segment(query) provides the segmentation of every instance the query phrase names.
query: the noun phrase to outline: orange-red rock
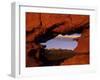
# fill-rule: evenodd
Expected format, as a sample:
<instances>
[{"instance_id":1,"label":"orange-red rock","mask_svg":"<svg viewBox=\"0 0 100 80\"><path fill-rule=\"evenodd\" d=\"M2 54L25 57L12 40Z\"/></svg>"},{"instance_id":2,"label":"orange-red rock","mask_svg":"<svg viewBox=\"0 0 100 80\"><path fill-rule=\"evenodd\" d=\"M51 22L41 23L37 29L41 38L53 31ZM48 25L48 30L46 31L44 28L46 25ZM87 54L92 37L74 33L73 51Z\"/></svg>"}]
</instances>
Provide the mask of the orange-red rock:
<instances>
[{"instance_id":1,"label":"orange-red rock","mask_svg":"<svg viewBox=\"0 0 100 80\"><path fill-rule=\"evenodd\" d=\"M89 59L89 55L87 54L83 54L81 55L77 55L73 57L66 60L63 60L65 61L60 64L62 65L75 65L88 64L90 63Z\"/></svg>"},{"instance_id":2,"label":"orange-red rock","mask_svg":"<svg viewBox=\"0 0 100 80\"><path fill-rule=\"evenodd\" d=\"M34 13L34 14L31 12L27 12L26 15L26 31L31 31L33 27L37 27L40 23L40 14L38 13Z\"/></svg>"},{"instance_id":3,"label":"orange-red rock","mask_svg":"<svg viewBox=\"0 0 100 80\"><path fill-rule=\"evenodd\" d=\"M89 29L84 29L81 35L81 36L78 41L78 45L74 51L78 53L89 53Z\"/></svg>"},{"instance_id":4,"label":"orange-red rock","mask_svg":"<svg viewBox=\"0 0 100 80\"><path fill-rule=\"evenodd\" d=\"M62 34L63 32L66 33L66 34L72 32L70 31L79 30L80 28L82 29L82 33L81 36L78 41L78 45L74 51L77 53L89 53L89 25L88 27L89 21L89 16L87 15L73 15L69 14L71 15L67 14L52 14L44 13L46 14L42 13L41 14L39 13L28 13L30 12L26 13L26 31L28 32L32 32L27 35L26 36L26 42L29 42L26 44L29 48L26 48L27 53L28 55L28 52L32 49L30 48L38 49L39 49L40 45L37 41L36 41L38 37L47 33L45 33L47 29L51 27L56 24L62 23L63 24L59 25L60 26L52 30L54 34L55 33L60 33ZM68 59L70 60L65 60L63 64L78 64L89 63L89 54L85 55L87 54L83 55L79 55L79 56L77 55L72 58ZM32 66L36 66L41 62L35 61L27 56L26 63L27 65ZM33 42L33 45L29 43L30 42ZM38 63L35 63L36 62Z\"/></svg>"}]
</instances>

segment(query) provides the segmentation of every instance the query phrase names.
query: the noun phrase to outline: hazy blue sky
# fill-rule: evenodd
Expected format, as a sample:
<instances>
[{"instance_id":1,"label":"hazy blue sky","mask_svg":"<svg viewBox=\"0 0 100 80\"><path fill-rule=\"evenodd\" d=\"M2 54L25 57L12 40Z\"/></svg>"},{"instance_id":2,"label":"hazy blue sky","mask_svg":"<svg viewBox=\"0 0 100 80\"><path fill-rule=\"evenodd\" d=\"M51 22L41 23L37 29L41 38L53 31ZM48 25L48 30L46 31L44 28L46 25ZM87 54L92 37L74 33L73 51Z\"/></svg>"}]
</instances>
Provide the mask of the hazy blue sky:
<instances>
[{"instance_id":1,"label":"hazy blue sky","mask_svg":"<svg viewBox=\"0 0 100 80\"><path fill-rule=\"evenodd\" d=\"M44 44L45 44L47 49L52 48L60 49L58 48L62 49L65 49L74 50L76 47L78 43L76 43L78 42L72 39L73 38L69 38L61 37L63 38L57 37L56 38L49 40L45 43L41 43ZM73 34L76 35L80 35L78 34Z\"/></svg>"}]
</instances>

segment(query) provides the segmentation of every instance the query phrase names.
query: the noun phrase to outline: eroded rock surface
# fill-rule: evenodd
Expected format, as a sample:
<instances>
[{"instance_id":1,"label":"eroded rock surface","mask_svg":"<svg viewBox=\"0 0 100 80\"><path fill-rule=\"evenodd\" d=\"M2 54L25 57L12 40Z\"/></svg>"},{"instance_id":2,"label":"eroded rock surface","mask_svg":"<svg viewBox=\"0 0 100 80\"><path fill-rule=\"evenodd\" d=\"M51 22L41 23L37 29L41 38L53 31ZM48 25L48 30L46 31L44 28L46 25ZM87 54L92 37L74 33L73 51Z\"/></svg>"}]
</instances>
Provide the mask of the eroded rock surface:
<instances>
[{"instance_id":1,"label":"eroded rock surface","mask_svg":"<svg viewBox=\"0 0 100 80\"><path fill-rule=\"evenodd\" d=\"M55 37L59 34L65 35L66 34L81 33L81 37L78 40L78 45L74 51L79 54L83 54L83 55L77 56L79 55L74 56L74 57L67 60L63 60L65 61L60 64L79 64L77 63L82 64L89 63L89 16L87 15L80 15L58 14L50 14L42 13L44 14L36 13L28 13L27 11L26 16L26 65L29 66L37 66L41 65L41 61L39 61L39 55L42 47L44 46L40 45L41 42L45 42ZM30 53L32 54L33 58L34 59L30 58ZM32 49L35 52L31 52ZM84 55L84 54L83 53L84 53L88 53Z\"/></svg>"}]
</instances>

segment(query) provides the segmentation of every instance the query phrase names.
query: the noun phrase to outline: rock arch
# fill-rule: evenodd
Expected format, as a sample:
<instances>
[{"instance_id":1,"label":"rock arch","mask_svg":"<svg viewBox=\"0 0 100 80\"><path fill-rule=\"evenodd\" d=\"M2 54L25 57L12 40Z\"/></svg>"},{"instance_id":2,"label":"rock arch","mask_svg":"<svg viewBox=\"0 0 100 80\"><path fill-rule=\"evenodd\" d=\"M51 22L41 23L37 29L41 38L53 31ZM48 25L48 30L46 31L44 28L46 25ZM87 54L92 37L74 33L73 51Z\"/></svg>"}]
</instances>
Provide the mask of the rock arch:
<instances>
[{"instance_id":1,"label":"rock arch","mask_svg":"<svg viewBox=\"0 0 100 80\"><path fill-rule=\"evenodd\" d=\"M37 59L39 56L39 50L44 46L40 45L41 42L45 42L55 37L59 34L65 35L66 34L70 34L68 35L75 33L80 33L82 34L80 38L78 40L78 45L74 51L80 54L83 53L89 53L89 16L87 15L81 15L65 14L56 14L40 13L33 13L27 12L26 15L26 53L28 56L28 54L32 49L36 50L36 54L33 54L33 57L34 55ZM27 65L28 63L31 67L32 65L30 64L36 65L36 66L42 62L37 61L38 64L33 64L31 59L28 57L27 57L26 62ZM88 62L90 61L86 60L87 63L90 63ZM65 61L65 63L68 63L68 61Z\"/></svg>"}]
</instances>

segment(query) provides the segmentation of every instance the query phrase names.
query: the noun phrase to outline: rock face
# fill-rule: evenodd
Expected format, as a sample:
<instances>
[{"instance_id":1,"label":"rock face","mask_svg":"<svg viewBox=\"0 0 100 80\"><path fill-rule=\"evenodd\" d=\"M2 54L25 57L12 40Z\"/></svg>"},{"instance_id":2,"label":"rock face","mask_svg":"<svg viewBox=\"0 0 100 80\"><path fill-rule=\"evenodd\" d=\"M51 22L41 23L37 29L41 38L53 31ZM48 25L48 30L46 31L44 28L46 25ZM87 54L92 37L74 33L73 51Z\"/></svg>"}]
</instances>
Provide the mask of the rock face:
<instances>
[{"instance_id":1,"label":"rock face","mask_svg":"<svg viewBox=\"0 0 100 80\"><path fill-rule=\"evenodd\" d=\"M59 34L65 35L66 34L70 34L68 35L75 33L81 33L81 37L78 40L78 45L74 51L74 52L78 53L77 55L72 58L71 58L67 60L63 60L65 61L61 63L62 65L67 64L78 64L78 61L80 65L81 64L89 63L89 16L87 15L79 15L63 14L56 14L40 13L31 13L27 12L26 15L26 66L37 66L41 65L41 63L43 62L39 61L39 55L42 47L44 46L40 45L41 42L45 42L55 37ZM81 57L79 57L78 54L83 54L79 56ZM88 53L86 54L84 56L84 53ZM31 53L32 59L30 56ZM33 52L31 51L32 49L33 51Z\"/></svg>"},{"instance_id":2,"label":"rock face","mask_svg":"<svg viewBox=\"0 0 100 80\"><path fill-rule=\"evenodd\" d=\"M74 51L75 52L79 55L74 56L74 57L67 60L63 60L65 61L61 64L64 65L68 65L81 64L89 64L90 63L89 58L89 29L84 29L82 32L82 34L78 41L78 45Z\"/></svg>"},{"instance_id":3,"label":"rock face","mask_svg":"<svg viewBox=\"0 0 100 80\"><path fill-rule=\"evenodd\" d=\"M82 53L89 53L89 29L84 29L82 32L81 36L78 41L78 45L74 51L81 54Z\"/></svg>"},{"instance_id":4,"label":"rock face","mask_svg":"<svg viewBox=\"0 0 100 80\"><path fill-rule=\"evenodd\" d=\"M89 64L89 29L84 29L82 32L81 36L78 40L78 45L74 51L75 52L77 53L75 56L69 59L63 60L65 61L60 64L63 65L69 65L82 64Z\"/></svg>"},{"instance_id":5,"label":"rock face","mask_svg":"<svg viewBox=\"0 0 100 80\"><path fill-rule=\"evenodd\" d=\"M26 31L30 31L34 28L32 27L37 27L40 23L40 14L36 13L32 14L34 13L26 13Z\"/></svg>"},{"instance_id":6,"label":"rock face","mask_svg":"<svg viewBox=\"0 0 100 80\"><path fill-rule=\"evenodd\" d=\"M64 23L61 25L57 28L56 27L53 31L55 32L62 33L66 32L64 33L69 33L77 29L81 28L85 28L84 24L85 25L89 23L89 16L83 15L74 15L66 14L68 15L60 14L41 14L42 17L40 18L42 18L43 26L48 27L50 27L55 24L60 23Z\"/></svg>"},{"instance_id":7,"label":"rock face","mask_svg":"<svg viewBox=\"0 0 100 80\"><path fill-rule=\"evenodd\" d=\"M89 61L89 55L87 54L82 54L80 55L76 55L69 59L63 60L65 61L60 64L61 65L76 65L87 64L91 63Z\"/></svg>"}]
</instances>

